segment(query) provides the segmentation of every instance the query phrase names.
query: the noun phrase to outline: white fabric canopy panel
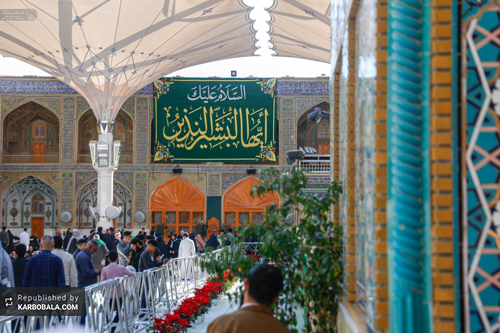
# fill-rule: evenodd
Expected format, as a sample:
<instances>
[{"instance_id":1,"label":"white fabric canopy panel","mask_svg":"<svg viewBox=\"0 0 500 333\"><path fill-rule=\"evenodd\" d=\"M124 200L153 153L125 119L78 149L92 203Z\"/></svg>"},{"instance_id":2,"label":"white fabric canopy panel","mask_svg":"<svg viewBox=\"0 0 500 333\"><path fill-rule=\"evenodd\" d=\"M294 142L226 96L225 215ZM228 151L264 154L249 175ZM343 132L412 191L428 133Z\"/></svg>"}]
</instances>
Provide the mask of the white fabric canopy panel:
<instances>
[{"instance_id":1,"label":"white fabric canopy panel","mask_svg":"<svg viewBox=\"0 0 500 333\"><path fill-rule=\"evenodd\" d=\"M272 18L269 24L271 29L269 33L271 37L271 42L274 46L273 50L280 56L296 57L325 62L330 62L331 30L331 7L330 0L275 0L274 5L268 10Z\"/></svg>"},{"instance_id":2,"label":"white fabric canopy panel","mask_svg":"<svg viewBox=\"0 0 500 333\"><path fill-rule=\"evenodd\" d=\"M222 59L253 55L255 50L254 32L248 14L251 9L238 0L155 0L133 1L72 0L38 0L34 1L10 0L2 3L0 23L0 53L29 63L53 75L69 85L87 99L98 120L114 121L123 102L136 91L160 77L185 67Z\"/></svg>"}]
</instances>

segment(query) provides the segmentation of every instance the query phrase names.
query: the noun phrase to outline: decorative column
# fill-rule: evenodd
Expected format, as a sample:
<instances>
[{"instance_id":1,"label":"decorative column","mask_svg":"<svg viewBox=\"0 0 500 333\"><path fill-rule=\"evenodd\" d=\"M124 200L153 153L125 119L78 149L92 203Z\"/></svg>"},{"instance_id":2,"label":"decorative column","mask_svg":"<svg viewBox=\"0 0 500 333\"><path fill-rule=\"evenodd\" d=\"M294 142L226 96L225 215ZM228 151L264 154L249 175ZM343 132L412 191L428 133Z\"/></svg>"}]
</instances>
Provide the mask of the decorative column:
<instances>
[{"instance_id":1,"label":"decorative column","mask_svg":"<svg viewBox=\"0 0 500 333\"><path fill-rule=\"evenodd\" d=\"M106 216L105 212L108 207L112 206L113 200L113 175L118 167L121 145L119 140L113 142L113 135L114 123L102 120L97 123L99 141L91 141L89 145L92 159L92 164L98 175L97 180L97 208L99 217L97 224L105 229L113 226L112 223Z\"/></svg>"},{"instance_id":2,"label":"decorative column","mask_svg":"<svg viewBox=\"0 0 500 333\"><path fill-rule=\"evenodd\" d=\"M420 333L432 331L432 281L430 267L430 195L429 184L430 180L429 165L429 98L430 0L389 0L389 7L388 130L389 159L388 246L389 253L390 317L390 332Z\"/></svg>"}]
</instances>

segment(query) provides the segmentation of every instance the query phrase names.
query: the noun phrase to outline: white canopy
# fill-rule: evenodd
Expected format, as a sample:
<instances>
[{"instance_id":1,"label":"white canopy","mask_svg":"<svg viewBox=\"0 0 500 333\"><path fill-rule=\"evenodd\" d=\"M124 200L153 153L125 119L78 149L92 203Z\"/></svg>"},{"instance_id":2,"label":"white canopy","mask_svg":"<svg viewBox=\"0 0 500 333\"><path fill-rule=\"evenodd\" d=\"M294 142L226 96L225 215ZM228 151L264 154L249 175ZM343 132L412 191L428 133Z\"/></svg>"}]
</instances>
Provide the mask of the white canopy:
<instances>
[{"instance_id":1,"label":"white canopy","mask_svg":"<svg viewBox=\"0 0 500 333\"><path fill-rule=\"evenodd\" d=\"M331 8L330 1L320 0L275 0L274 6L269 11L271 15L272 19L270 23L271 29L270 33L274 46L274 50L280 56L286 56L302 58L326 62L330 62L331 26L331 20L330 16Z\"/></svg>"},{"instance_id":2,"label":"white canopy","mask_svg":"<svg viewBox=\"0 0 500 333\"><path fill-rule=\"evenodd\" d=\"M185 67L222 59L253 55L255 48L255 42L252 21L248 18L251 8L236 0L135 0L131 1L103 0L11 0L2 2L0 13L0 53L29 63L53 75L72 87L87 99L98 120L113 121L124 101L136 91L160 77ZM277 54L329 62L330 39L329 8L330 0L276 0L272 12L272 38Z\"/></svg>"}]
</instances>

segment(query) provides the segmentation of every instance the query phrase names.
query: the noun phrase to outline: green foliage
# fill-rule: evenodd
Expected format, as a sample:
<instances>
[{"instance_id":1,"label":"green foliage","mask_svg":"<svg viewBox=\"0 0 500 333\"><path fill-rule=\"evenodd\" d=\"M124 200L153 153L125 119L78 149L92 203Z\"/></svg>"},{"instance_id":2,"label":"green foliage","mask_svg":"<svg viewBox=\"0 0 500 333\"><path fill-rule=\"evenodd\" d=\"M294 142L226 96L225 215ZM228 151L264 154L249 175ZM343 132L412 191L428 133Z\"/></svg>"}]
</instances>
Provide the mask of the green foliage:
<instances>
[{"instance_id":1,"label":"green foliage","mask_svg":"<svg viewBox=\"0 0 500 333\"><path fill-rule=\"evenodd\" d=\"M290 328L297 326L295 307L303 308L305 316L305 332L336 332L336 317L342 292L341 286L343 273L342 256L342 229L329 219L331 206L337 203L342 190L339 184L332 182L323 200L302 192L307 186L307 177L300 171L283 175L276 169L262 170L261 178L263 182L252 189L252 196L262 196L273 191L280 195L281 203L279 207L272 205L266 208L264 222L260 224L254 224L238 229L242 240L249 236L257 237L263 244L259 254L269 262L281 268L285 281L285 286L280 300L277 305L277 317ZM244 279L256 262L254 258L247 256L243 253L237 252L231 260L210 262L207 268L222 276L222 270L229 269L238 277ZM284 229L286 216L290 213L300 216L299 225Z\"/></svg>"},{"instance_id":2,"label":"green foliage","mask_svg":"<svg viewBox=\"0 0 500 333\"><path fill-rule=\"evenodd\" d=\"M195 228L195 233L197 234L201 234L201 235L204 239L207 235L208 228L208 224L206 223L198 223Z\"/></svg>"},{"instance_id":3,"label":"green foliage","mask_svg":"<svg viewBox=\"0 0 500 333\"><path fill-rule=\"evenodd\" d=\"M154 227L156 233L158 233L162 235L163 237L165 229L165 225L161 224L158 225Z\"/></svg>"}]
</instances>

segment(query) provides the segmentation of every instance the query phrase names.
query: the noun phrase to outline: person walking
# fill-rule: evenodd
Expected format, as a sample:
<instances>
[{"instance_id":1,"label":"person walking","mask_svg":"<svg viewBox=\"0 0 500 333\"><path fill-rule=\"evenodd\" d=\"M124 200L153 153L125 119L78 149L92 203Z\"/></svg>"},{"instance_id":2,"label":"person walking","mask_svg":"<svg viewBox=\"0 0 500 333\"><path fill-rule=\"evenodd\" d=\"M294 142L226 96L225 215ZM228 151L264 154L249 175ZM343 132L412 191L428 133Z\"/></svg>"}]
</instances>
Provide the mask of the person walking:
<instances>
[{"instance_id":1,"label":"person walking","mask_svg":"<svg viewBox=\"0 0 500 333\"><path fill-rule=\"evenodd\" d=\"M211 252L219 248L221 245L218 240L218 238L216 234L215 233L211 235L210 236L210 237L206 243L205 250L208 251L209 248Z\"/></svg>"},{"instance_id":2,"label":"person walking","mask_svg":"<svg viewBox=\"0 0 500 333\"><path fill-rule=\"evenodd\" d=\"M111 251L112 250L116 250L116 246L117 242L115 237L114 228L112 227L108 230L110 231L108 235L107 234L107 239L104 241L106 244L107 249Z\"/></svg>"},{"instance_id":3,"label":"person walking","mask_svg":"<svg viewBox=\"0 0 500 333\"><path fill-rule=\"evenodd\" d=\"M41 240L41 252L28 260L22 284L23 287L65 287L66 283L63 261L51 252L54 247L54 242L53 237L49 235L44 235Z\"/></svg>"},{"instance_id":4,"label":"person walking","mask_svg":"<svg viewBox=\"0 0 500 333\"><path fill-rule=\"evenodd\" d=\"M27 248L24 244L20 243L21 244L17 244L14 250L16 257L12 262L15 286L22 287L22 283L25 272L28 259L26 257Z\"/></svg>"},{"instance_id":5,"label":"person walking","mask_svg":"<svg viewBox=\"0 0 500 333\"><path fill-rule=\"evenodd\" d=\"M167 245L166 245L162 235L160 234L156 234L156 240L158 243L158 249L161 254L163 254L165 259L168 259L168 250Z\"/></svg>"},{"instance_id":6,"label":"person walking","mask_svg":"<svg viewBox=\"0 0 500 333\"><path fill-rule=\"evenodd\" d=\"M7 247L9 243L9 240L8 235L6 231L6 227L4 226L3 225L2 230L0 233L0 241L2 244L3 249L7 252Z\"/></svg>"},{"instance_id":7,"label":"person walking","mask_svg":"<svg viewBox=\"0 0 500 333\"><path fill-rule=\"evenodd\" d=\"M122 265L118 264L119 260L119 256L117 252L113 250L110 250L108 255L108 259L109 265L102 269L101 277L101 281L111 280L118 277L122 277L126 276L135 277L136 273L129 270ZM118 306L122 304L122 295L121 288L118 288L117 292L115 306ZM118 313L121 309L116 308L117 313L112 315L113 319L112 322L115 323L119 322L119 318ZM113 303L113 299L109 299L110 305L110 309ZM111 329L111 332L115 332L116 328L114 325ZM111 295L114 295L113 291L111 291Z\"/></svg>"},{"instance_id":8,"label":"person walking","mask_svg":"<svg viewBox=\"0 0 500 333\"><path fill-rule=\"evenodd\" d=\"M196 242L196 234L194 233L192 233L188 235L189 239L192 240L195 247L195 253L199 252L198 251L197 245Z\"/></svg>"},{"instance_id":9,"label":"person walking","mask_svg":"<svg viewBox=\"0 0 500 333\"><path fill-rule=\"evenodd\" d=\"M197 234L195 240L196 247L199 253L203 253L205 249L206 244L201 235L202 234Z\"/></svg>"},{"instance_id":10,"label":"person walking","mask_svg":"<svg viewBox=\"0 0 500 333\"><path fill-rule=\"evenodd\" d=\"M184 233L183 237L184 239L180 242L179 251L179 258L188 258L188 257L196 255L195 247L194 243L190 238L189 240L189 235L188 233ZM182 260L180 270L181 268L181 279L191 279L192 273L192 269L191 265L186 265L186 260Z\"/></svg>"},{"instance_id":11,"label":"person walking","mask_svg":"<svg viewBox=\"0 0 500 333\"><path fill-rule=\"evenodd\" d=\"M57 256L62 260L64 268L66 287L78 287L78 281L76 265L74 258L71 254L63 250L63 240L61 236L54 236L54 250L52 253Z\"/></svg>"},{"instance_id":12,"label":"person walking","mask_svg":"<svg viewBox=\"0 0 500 333\"><path fill-rule=\"evenodd\" d=\"M105 261L109 251L105 243L101 240L100 239L98 235L94 235L94 240L98 242L98 249L96 253L92 255L92 260L95 270L99 270L103 268L105 265Z\"/></svg>"},{"instance_id":13,"label":"person walking","mask_svg":"<svg viewBox=\"0 0 500 333\"><path fill-rule=\"evenodd\" d=\"M127 266L127 259L132 249L131 244L132 239L132 235L130 231L124 231L123 233L123 237L122 241L118 244L117 251L119 258L119 264L123 266Z\"/></svg>"},{"instance_id":14,"label":"person walking","mask_svg":"<svg viewBox=\"0 0 500 333\"><path fill-rule=\"evenodd\" d=\"M74 229L73 231L73 235L69 241L68 244L68 253L72 254L76 251L78 247L77 248L78 241L79 239L83 239L83 237L79 230L78 229Z\"/></svg>"},{"instance_id":15,"label":"person walking","mask_svg":"<svg viewBox=\"0 0 500 333\"><path fill-rule=\"evenodd\" d=\"M130 252L129 261L129 265L135 268L136 271L139 271L139 265L140 257L145 248L144 247L142 241L137 237L131 240L132 251Z\"/></svg>"},{"instance_id":16,"label":"person walking","mask_svg":"<svg viewBox=\"0 0 500 333\"><path fill-rule=\"evenodd\" d=\"M226 229L223 228L219 230L219 236L218 234L217 239L219 243L220 244L222 245L220 246L225 246L223 245L224 243L224 237L226 233Z\"/></svg>"},{"instance_id":17,"label":"person walking","mask_svg":"<svg viewBox=\"0 0 500 333\"><path fill-rule=\"evenodd\" d=\"M16 238L20 239L19 238L14 236L10 229L7 230L7 231L9 242L7 249L8 254L13 253L14 245L14 239Z\"/></svg>"},{"instance_id":18,"label":"person walking","mask_svg":"<svg viewBox=\"0 0 500 333\"><path fill-rule=\"evenodd\" d=\"M74 259L76 264L76 258L79 253L87 246L88 241L86 239L82 238L77 241L77 249L73 254Z\"/></svg>"},{"instance_id":19,"label":"person walking","mask_svg":"<svg viewBox=\"0 0 500 333\"><path fill-rule=\"evenodd\" d=\"M64 240L63 247L66 251L68 249L68 245L70 238L71 240L72 235L69 228L68 228L66 232L64 234Z\"/></svg>"},{"instance_id":20,"label":"person walking","mask_svg":"<svg viewBox=\"0 0 500 333\"><path fill-rule=\"evenodd\" d=\"M253 267L244 283L244 288L243 304L238 311L216 318L208 327L207 333L251 333L255 332L270 333L286 333L291 332L278 319L274 317L271 308L274 303L279 299L279 295L283 287L283 277L281 272L277 267L266 264L260 264Z\"/></svg>"},{"instance_id":21,"label":"person walking","mask_svg":"<svg viewBox=\"0 0 500 333\"><path fill-rule=\"evenodd\" d=\"M96 271L93 264L91 259L91 255L97 252L99 244L96 240L90 240L87 244L85 248L78 254L76 260L76 264L78 276L78 287L86 287L91 285L97 283L97 278L101 273L101 271Z\"/></svg>"},{"instance_id":22,"label":"person walking","mask_svg":"<svg viewBox=\"0 0 500 333\"><path fill-rule=\"evenodd\" d=\"M28 248L30 244L30 237L27 231L27 228L24 228L23 232L19 235L21 245L22 244L23 244Z\"/></svg>"}]
</instances>

